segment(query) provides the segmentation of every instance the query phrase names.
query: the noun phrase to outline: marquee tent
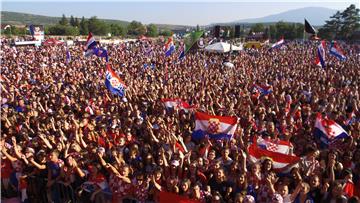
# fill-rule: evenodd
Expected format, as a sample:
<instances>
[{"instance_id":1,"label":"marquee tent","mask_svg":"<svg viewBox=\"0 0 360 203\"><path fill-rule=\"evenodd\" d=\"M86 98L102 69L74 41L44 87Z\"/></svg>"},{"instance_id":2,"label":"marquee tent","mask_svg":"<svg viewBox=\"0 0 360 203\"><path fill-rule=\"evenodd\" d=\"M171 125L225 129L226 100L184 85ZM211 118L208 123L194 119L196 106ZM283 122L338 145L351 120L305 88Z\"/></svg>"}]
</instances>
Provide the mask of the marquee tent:
<instances>
[{"instance_id":1,"label":"marquee tent","mask_svg":"<svg viewBox=\"0 0 360 203\"><path fill-rule=\"evenodd\" d=\"M222 42L219 42L212 44L205 47L205 50L210 52L225 53L230 52L231 50L235 51L239 51L243 49L242 48L234 45L229 44L229 43Z\"/></svg>"},{"instance_id":2,"label":"marquee tent","mask_svg":"<svg viewBox=\"0 0 360 203\"><path fill-rule=\"evenodd\" d=\"M59 45L65 44L64 43L64 42L57 40L53 38L49 38L51 39L48 39L45 41L43 43L44 46Z\"/></svg>"}]
</instances>

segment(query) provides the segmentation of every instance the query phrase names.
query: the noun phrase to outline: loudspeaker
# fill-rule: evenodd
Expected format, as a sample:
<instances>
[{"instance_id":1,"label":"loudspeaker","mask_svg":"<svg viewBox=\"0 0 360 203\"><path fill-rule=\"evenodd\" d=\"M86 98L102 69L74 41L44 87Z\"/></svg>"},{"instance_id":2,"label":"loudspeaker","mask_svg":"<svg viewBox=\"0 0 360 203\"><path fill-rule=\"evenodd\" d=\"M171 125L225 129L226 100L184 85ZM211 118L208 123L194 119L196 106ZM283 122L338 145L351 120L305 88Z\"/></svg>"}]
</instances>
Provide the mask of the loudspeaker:
<instances>
[{"instance_id":1,"label":"loudspeaker","mask_svg":"<svg viewBox=\"0 0 360 203\"><path fill-rule=\"evenodd\" d=\"M235 38L239 38L240 36L240 25L235 25Z\"/></svg>"},{"instance_id":2,"label":"loudspeaker","mask_svg":"<svg viewBox=\"0 0 360 203\"><path fill-rule=\"evenodd\" d=\"M220 36L220 26L218 25L217 24L214 28L214 36L217 38L221 37Z\"/></svg>"}]
</instances>

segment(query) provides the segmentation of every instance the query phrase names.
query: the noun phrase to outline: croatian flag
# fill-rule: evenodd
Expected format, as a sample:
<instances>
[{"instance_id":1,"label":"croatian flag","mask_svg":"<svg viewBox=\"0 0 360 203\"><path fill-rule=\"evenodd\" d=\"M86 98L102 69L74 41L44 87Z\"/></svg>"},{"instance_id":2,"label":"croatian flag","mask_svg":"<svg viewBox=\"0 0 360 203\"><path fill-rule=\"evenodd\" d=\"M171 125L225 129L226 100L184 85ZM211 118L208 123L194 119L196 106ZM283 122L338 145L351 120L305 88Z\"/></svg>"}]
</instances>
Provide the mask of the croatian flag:
<instances>
[{"instance_id":1,"label":"croatian flag","mask_svg":"<svg viewBox=\"0 0 360 203\"><path fill-rule=\"evenodd\" d=\"M235 117L213 116L205 113L197 112L195 114L196 121L195 122L196 126L194 131L192 135L194 139L201 139L205 137L207 135L212 139L224 139L222 138L230 139L233 135L237 127L237 118Z\"/></svg>"},{"instance_id":2,"label":"croatian flag","mask_svg":"<svg viewBox=\"0 0 360 203\"><path fill-rule=\"evenodd\" d=\"M93 53L93 48L97 47L96 46L96 42L94 37L93 37L91 32L89 32L88 37L86 42L85 51L85 56L87 57L92 55Z\"/></svg>"},{"instance_id":3,"label":"croatian flag","mask_svg":"<svg viewBox=\"0 0 360 203\"><path fill-rule=\"evenodd\" d=\"M262 85L254 84L252 88L253 88L253 92L256 93L260 93L261 96L264 96L270 94L272 91L272 87L270 86L266 86Z\"/></svg>"},{"instance_id":4,"label":"croatian flag","mask_svg":"<svg viewBox=\"0 0 360 203\"><path fill-rule=\"evenodd\" d=\"M97 47L93 48L93 52L96 56L101 57L105 57L107 63L108 61L108 53L106 49L102 48L95 48Z\"/></svg>"},{"instance_id":5,"label":"croatian flag","mask_svg":"<svg viewBox=\"0 0 360 203\"><path fill-rule=\"evenodd\" d=\"M256 142L259 148L274 152L275 152L288 155L292 153L292 146L290 142L288 141L280 140L264 139L260 137L258 138L257 138Z\"/></svg>"},{"instance_id":6,"label":"croatian flag","mask_svg":"<svg viewBox=\"0 0 360 203\"><path fill-rule=\"evenodd\" d=\"M316 58L315 63L317 66L322 66L320 67L325 68L325 47L326 45L324 40L318 45L317 50L317 54Z\"/></svg>"},{"instance_id":7,"label":"croatian flag","mask_svg":"<svg viewBox=\"0 0 360 203\"><path fill-rule=\"evenodd\" d=\"M125 90L126 86L125 84L117 75L112 69L110 66L110 64L107 64L107 67L105 84L108 90L113 94L123 97L125 94Z\"/></svg>"},{"instance_id":8,"label":"croatian flag","mask_svg":"<svg viewBox=\"0 0 360 203\"><path fill-rule=\"evenodd\" d=\"M69 49L67 47L66 52L66 64L69 64L71 60L71 57Z\"/></svg>"},{"instance_id":9,"label":"croatian flag","mask_svg":"<svg viewBox=\"0 0 360 203\"><path fill-rule=\"evenodd\" d=\"M248 149L248 150L250 161L254 163L262 161L265 158L271 159L273 163L273 167L276 172L279 172L283 171L288 167L295 164L300 161L300 158L296 156L281 153L268 150L258 147L256 143L253 143Z\"/></svg>"},{"instance_id":10,"label":"croatian flag","mask_svg":"<svg viewBox=\"0 0 360 203\"><path fill-rule=\"evenodd\" d=\"M173 40L173 38L171 37L169 37L167 43L165 45L165 56L167 57L171 55L175 50L175 46Z\"/></svg>"},{"instance_id":11,"label":"croatian flag","mask_svg":"<svg viewBox=\"0 0 360 203\"><path fill-rule=\"evenodd\" d=\"M346 58L341 48L337 43L336 41L333 41L331 45L330 52L330 54L334 55L336 57L340 60L342 61L347 59Z\"/></svg>"},{"instance_id":12,"label":"croatian flag","mask_svg":"<svg viewBox=\"0 0 360 203\"><path fill-rule=\"evenodd\" d=\"M314 132L315 138L319 139L322 143L322 147L325 147L331 144L335 141L340 139L349 137L348 133L338 124L334 121L329 119L324 118L323 119L321 114L319 113L318 112L317 117L315 123L315 128Z\"/></svg>"},{"instance_id":13,"label":"croatian flag","mask_svg":"<svg viewBox=\"0 0 360 203\"><path fill-rule=\"evenodd\" d=\"M161 100L167 108L182 109L186 111L194 109L195 107L182 100L178 98L171 98L167 99L163 99Z\"/></svg>"},{"instance_id":14,"label":"croatian flag","mask_svg":"<svg viewBox=\"0 0 360 203\"><path fill-rule=\"evenodd\" d=\"M285 42L283 38L282 36L282 38L271 46L270 50L278 48L282 46Z\"/></svg>"},{"instance_id":15,"label":"croatian flag","mask_svg":"<svg viewBox=\"0 0 360 203\"><path fill-rule=\"evenodd\" d=\"M186 47L185 42L184 44L180 46L180 54L178 58L180 60L181 60L185 57L185 53Z\"/></svg>"}]
</instances>

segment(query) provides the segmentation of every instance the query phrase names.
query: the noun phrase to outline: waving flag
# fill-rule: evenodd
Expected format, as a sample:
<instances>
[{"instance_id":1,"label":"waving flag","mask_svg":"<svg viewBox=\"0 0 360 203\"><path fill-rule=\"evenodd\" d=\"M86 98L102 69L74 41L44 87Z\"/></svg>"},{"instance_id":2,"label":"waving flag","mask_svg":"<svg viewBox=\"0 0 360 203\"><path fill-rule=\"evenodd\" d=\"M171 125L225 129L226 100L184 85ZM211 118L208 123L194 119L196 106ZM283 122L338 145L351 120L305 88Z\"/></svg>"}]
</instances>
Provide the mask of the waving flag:
<instances>
[{"instance_id":1,"label":"waving flag","mask_svg":"<svg viewBox=\"0 0 360 203\"><path fill-rule=\"evenodd\" d=\"M184 58L186 54L190 49L200 38L203 34L205 32L201 31L194 31L196 32L188 33L184 39L184 46L180 48L182 49L180 53L179 58L180 59Z\"/></svg>"},{"instance_id":2,"label":"waving flag","mask_svg":"<svg viewBox=\"0 0 360 203\"><path fill-rule=\"evenodd\" d=\"M180 46L180 50L179 48L180 53L179 58L178 56L179 60L182 60L185 56L186 45L184 44L183 44L181 45Z\"/></svg>"},{"instance_id":3,"label":"waving flag","mask_svg":"<svg viewBox=\"0 0 360 203\"><path fill-rule=\"evenodd\" d=\"M315 123L315 128L314 132L315 138L319 139L322 143L322 147L325 147L331 144L335 141L340 139L349 137L348 133L338 124L334 121L329 119L324 118L323 119L321 114L319 113L318 112L317 117Z\"/></svg>"},{"instance_id":4,"label":"waving flag","mask_svg":"<svg viewBox=\"0 0 360 203\"><path fill-rule=\"evenodd\" d=\"M126 86L125 84L117 75L112 69L110 66L110 64L107 64L107 67L105 84L108 90L113 94L123 97L125 94L125 90Z\"/></svg>"},{"instance_id":5,"label":"waving flag","mask_svg":"<svg viewBox=\"0 0 360 203\"><path fill-rule=\"evenodd\" d=\"M66 64L69 64L71 60L71 57L69 49L67 47L66 52Z\"/></svg>"},{"instance_id":6,"label":"waving flag","mask_svg":"<svg viewBox=\"0 0 360 203\"><path fill-rule=\"evenodd\" d=\"M346 58L341 48L337 43L338 42L334 41L331 43L330 54L331 54L338 58L338 59L344 61L342 60L346 60Z\"/></svg>"},{"instance_id":7,"label":"waving flag","mask_svg":"<svg viewBox=\"0 0 360 203\"><path fill-rule=\"evenodd\" d=\"M96 42L94 37L93 37L91 32L89 32L88 37L86 42L85 51L85 56L88 57L92 55L94 53L93 50L96 46Z\"/></svg>"},{"instance_id":8,"label":"waving flag","mask_svg":"<svg viewBox=\"0 0 360 203\"><path fill-rule=\"evenodd\" d=\"M35 31L34 25L30 25L29 28L30 33L32 37L34 37Z\"/></svg>"},{"instance_id":9,"label":"waving flag","mask_svg":"<svg viewBox=\"0 0 360 203\"><path fill-rule=\"evenodd\" d=\"M292 153L292 146L290 142L288 141L278 140L264 139L260 137L258 137L256 141L256 142L258 146L259 147L266 150L279 153L288 155Z\"/></svg>"},{"instance_id":10,"label":"waving flag","mask_svg":"<svg viewBox=\"0 0 360 203\"><path fill-rule=\"evenodd\" d=\"M261 147L258 147L256 143L253 143L249 148L248 150L250 161L254 163L261 161L266 158L267 158L273 161L273 167L275 171L279 172L283 171L288 167L297 163L300 159L299 157L291 155L281 153L260 148Z\"/></svg>"},{"instance_id":11,"label":"waving flag","mask_svg":"<svg viewBox=\"0 0 360 203\"><path fill-rule=\"evenodd\" d=\"M171 55L175 50L175 46L173 40L173 38L171 37L169 37L167 43L165 45L165 56L167 57Z\"/></svg>"},{"instance_id":12,"label":"waving flag","mask_svg":"<svg viewBox=\"0 0 360 203\"><path fill-rule=\"evenodd\" d=\"M205 137L208 134L210 138L215 139L221 139L225 138L230 139L233 135L237 127L237 119L236 117L214 116L206 114L207 113L196 112L195 115L196 120L195 122L196 126L192 136L193 136L194 139L201 139Z\"/></svg>"},{"instance_id":13,"label":"waving flag","mask_svg":"<svg viewBox=\"0 0 360 203\"><path fill-rule=\"evenodd\" d=\"M309 22L305 19L304 27L305 26L304 28L305 32L309 33L310 34L316 34L316 29L312 26L311 26Z\"/></svg>"},{"instance_id":14,"label":"waving flag","mask_svg":"<svg viewBox=\"0 0 360 203\"><path fill-rule=\"evenodd\" d=\"M315 64L318 66L322 66L320 67L325 68L325 47L326 45L324 40L318 45L317 50L317 57L316 55Z\"/></svg>"},{"instance_id":15,"label":"waving flag","mask_svg":"<svg viewBox=\"0 0 360 203\"><path fill-rule=\"evenodd\" d=\"M283 38L282 36L282 38L271 46L270 50L278 48L282 46L285 42Z\"/></svg>"},{"instance_id":16,"label":"waving flag","mask_svg":"<svg viewBox=\"0 0 360 203\"><path fill-rule=\"evenodd\" d=\"M186 102L185 102L178 98L171 98L167 99L163 99L161 100L167 108L182 109L186 111L194 109L195 107L191 105Z\"/></svg>"},{"instance_id":17,"label":"waving flag","mask_svg":"<svg viewBox=\"0 0 360 203\"><path fill-rule=\"evenodd\" d=\"M93 48L93 52L96 56L101 57L105 57L107 63L108 61L108 53L106 49L102 48L95 48L97 47Z\"/></svg>"},{"instance_id":18,"label":"waving flag","mask_svg":"<svg viewBox=\"0 0 360 203\"><path fill-rule=\"evenodd\" d=\"M265 96L271 93L272 92L272 88L271 86L267 86L255 84L252 86L253 90L252 89L253 93L257 93L261 94L258 96Z\"/></svg>"}]
</instances>

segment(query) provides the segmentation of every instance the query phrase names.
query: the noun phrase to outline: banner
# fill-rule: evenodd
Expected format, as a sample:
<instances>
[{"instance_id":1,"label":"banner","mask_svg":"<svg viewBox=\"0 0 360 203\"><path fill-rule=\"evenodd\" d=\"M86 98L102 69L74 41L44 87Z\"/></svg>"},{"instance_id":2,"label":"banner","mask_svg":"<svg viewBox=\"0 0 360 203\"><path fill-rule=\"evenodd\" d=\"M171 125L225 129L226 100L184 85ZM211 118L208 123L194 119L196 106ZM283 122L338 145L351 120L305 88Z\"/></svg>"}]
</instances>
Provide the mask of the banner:
<instances>
[{"instance_id":1,"label":"banner","mask_svg":"<svg viewBox=\"0 0 360 203\"><path fill-rule=\"evenodd\" d=\"M31 33L36 41L40 41L44 40L44 26L42 25L30 25L29 28L30 33Z\"/></svg>"}]
</instances>

